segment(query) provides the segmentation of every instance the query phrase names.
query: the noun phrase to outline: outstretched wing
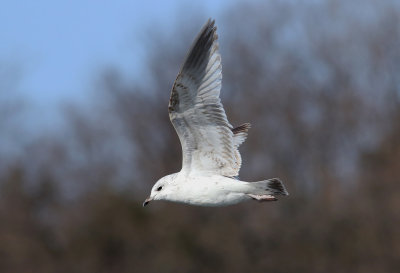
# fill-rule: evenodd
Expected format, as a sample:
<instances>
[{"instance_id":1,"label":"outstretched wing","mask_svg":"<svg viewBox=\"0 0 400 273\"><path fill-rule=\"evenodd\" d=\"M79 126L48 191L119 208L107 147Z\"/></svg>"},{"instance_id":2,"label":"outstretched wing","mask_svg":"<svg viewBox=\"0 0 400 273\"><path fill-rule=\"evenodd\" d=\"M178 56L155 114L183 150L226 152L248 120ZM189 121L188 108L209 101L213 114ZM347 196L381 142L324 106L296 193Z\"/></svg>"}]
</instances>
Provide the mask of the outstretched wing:
<instances>
[{"instance_id":1,"label":"outstretched wing","mask_svg":"<svg viewBox=\"0 0 400 273\"><path fill-rule=\"evenodd\" d=\"M208 20L195 40L173 85L169 105L169 113L170 119L179 137L181 143L183 159L182 164L182 171L188 173L199 173L218 174L226 176L237 176L240 168L240 159L238 162L237 151L238 144L234 139L234 134L232 127L228 121L219 97L221 86L222 74L221 57L218 50L217 36L214 21Z\"/></svg>"}]
</instances>

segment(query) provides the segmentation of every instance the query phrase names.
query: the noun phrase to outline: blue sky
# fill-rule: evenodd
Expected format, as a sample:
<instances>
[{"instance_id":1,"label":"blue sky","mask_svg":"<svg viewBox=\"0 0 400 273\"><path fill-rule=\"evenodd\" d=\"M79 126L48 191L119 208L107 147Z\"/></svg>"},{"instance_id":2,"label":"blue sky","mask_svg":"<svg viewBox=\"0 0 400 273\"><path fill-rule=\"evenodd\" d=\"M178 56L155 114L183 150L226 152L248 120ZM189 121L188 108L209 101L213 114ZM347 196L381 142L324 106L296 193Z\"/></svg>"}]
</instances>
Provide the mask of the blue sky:
<instances>
[{"instance_id":1,"label":"blue sky","mask_svg":"<svg viewBox=\"0 0 400 273\"><path fill-rule=\"evenodd\" d=\"M93 86L96 74L108 66L115 66L128 75L137 73L140 66L140 60L143 56L144 43L140 41L140 37L144 30L150 26L159 27L167 30L169 26L173 27L179 12L185 9L189 12L196 12L218 19L222 11L236 1L215 1L209 0L196 2L192 1L126 1L122 0L106 1L86 1L70 0L66 1L42 0L28 1L2 0L0 6L0 81L8 76L8 70L18 69L19 77L16 93L23 96L31 103L42 107L53 108L61 102L79 100L85 97Z\"/></svg>"}]
</instances>

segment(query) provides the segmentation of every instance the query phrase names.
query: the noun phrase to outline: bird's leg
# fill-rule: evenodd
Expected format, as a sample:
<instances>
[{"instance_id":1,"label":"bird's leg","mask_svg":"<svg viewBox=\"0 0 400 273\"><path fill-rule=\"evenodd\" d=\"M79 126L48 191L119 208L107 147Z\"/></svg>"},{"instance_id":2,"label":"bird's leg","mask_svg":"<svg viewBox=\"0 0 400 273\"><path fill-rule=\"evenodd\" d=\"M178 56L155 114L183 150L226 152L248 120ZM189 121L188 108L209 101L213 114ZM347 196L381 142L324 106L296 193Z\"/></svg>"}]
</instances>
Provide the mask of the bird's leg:
<instances>
[{"instance_id":1,"label":"bird's leg","mask_svg":"<svg viewBox=\"0 0 400 273\"><path fill-rule=\"evenodd\" d=\"M271 195L262 195L246 194L253 199L261 202L268 201L277 201L277 198Z\"/></svg>"}]
</instances>

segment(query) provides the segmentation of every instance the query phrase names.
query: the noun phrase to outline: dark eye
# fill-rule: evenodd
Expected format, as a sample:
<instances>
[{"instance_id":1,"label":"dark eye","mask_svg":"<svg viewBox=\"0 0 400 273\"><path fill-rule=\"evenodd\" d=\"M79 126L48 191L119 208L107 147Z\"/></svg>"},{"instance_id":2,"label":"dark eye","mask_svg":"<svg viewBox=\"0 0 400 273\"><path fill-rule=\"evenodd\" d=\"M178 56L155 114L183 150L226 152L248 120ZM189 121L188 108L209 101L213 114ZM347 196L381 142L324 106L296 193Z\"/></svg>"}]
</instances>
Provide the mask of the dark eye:
<instances>
[{"instance_id":1,"label":"dark eye","mask_svg":"<svg viewBox=\"0 0 400 273\"><path fill-rule=\"evenodd\" d=\"M161 191L162 190L162 186L160 186L155 190L157 191Z\"/></svg>"}]
</instances>

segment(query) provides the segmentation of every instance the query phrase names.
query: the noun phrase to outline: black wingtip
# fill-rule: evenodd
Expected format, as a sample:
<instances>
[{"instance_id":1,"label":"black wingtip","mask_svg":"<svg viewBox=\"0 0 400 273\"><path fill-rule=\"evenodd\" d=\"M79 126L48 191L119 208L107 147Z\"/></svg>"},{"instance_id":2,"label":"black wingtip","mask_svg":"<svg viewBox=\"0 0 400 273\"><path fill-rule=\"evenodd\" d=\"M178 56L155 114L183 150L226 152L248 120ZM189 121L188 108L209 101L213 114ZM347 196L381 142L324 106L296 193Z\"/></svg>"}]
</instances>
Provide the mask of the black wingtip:
<instances>
[{"instance_id":1,"label":"black wingtip","mask_svg":"<svg viewBox=\"0 0 400 273\"><path fill-rule=\"evenodd\" d=\"M215 21L215 19L209 18L202 28L202 31L199 32L201 32L205 30L206 29L210 29L215 27L216 30Z\"/></svg>"},{"instance_id":2,"label":"black wingtip","mask_svg":"<svg viewBox=\"0 0 400 273\"><path fill-rule=\"evenodd\" d=\"M243 133L247 133L250 128L251 128L251 124L249 123L245 123L241 125L232 129L231 129L233 133L233 134L237 135L235 134Z\"/></svg>"},{"instance_id":3,"label":"black wingtip","mask_svg":"<svg viewBox=\"0 0 400 273\"><path fill-rule=\"evenodd\" d=\"M206 62L203 60L206 60L205 56L209 53L212 47L214 42L218 39L216 32L217 28L215 25L215 20L209 18L198 34L194 40L185 60L183 66L181 70L188 69L196 69L194 68L200 69L205 68Z\"/></svg>"}]
</instances>

